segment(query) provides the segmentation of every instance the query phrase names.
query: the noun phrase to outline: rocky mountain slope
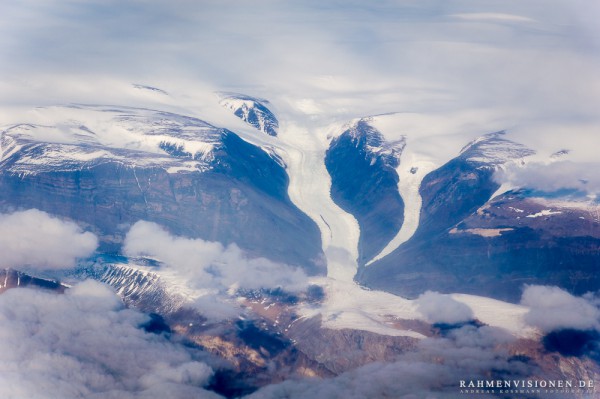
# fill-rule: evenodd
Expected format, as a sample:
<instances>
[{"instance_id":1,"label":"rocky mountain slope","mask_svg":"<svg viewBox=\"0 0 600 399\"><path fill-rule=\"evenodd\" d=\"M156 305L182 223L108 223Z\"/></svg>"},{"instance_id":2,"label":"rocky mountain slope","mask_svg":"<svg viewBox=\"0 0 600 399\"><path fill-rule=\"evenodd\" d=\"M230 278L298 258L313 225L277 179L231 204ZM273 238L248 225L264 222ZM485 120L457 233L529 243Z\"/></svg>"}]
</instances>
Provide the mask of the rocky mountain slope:
<instances>
[{"instance_id":1,"label":"rocky mountain slope","mask_svg":"<svg viewBox=\"0 0 600 399\"><path fill-rule=\"evenodd\" d=\"M426 288L446 292L464 292L518 302L524 284L550 284L560 286L578 294L596 290L599 282L594 271L600 266L598 257L600 229L597 213L598 205L583 196L563 196L523 189L493 196L500 187L494 173L505 164L532 155L534 151L504 138L503 132L483 136L466 146L457 157L425 176L418 190L423 202L419 217L419 225L412 237L388 256L362 269L357 277L359 281L372 287L414 298Z\"/></svg>"},{"instance_id":2,"label":"rocky mountain slope","mask_svg":"<svg viewBox=\"0 0 600 399\"><path fill-rule=\"evenodd\" d=\"M323 273L319 235L316 225L292 204L287 193L288 178L283 165L277 156L245 141L229 130L215 127L198 119L165 112L120 107L77 106L45 109L46 118L55 121L53 125L14 125L3 130L0 135L0 208L4 210L18 208L35 208L76 221L100 236L103 251L117 252L128 226L141 219L159 223L174 233L228 244L233 242L253 255L303 266L309 274Z\"/></svg>"},{"instance_id":3,"label":"rocky mountain slope","mask_svg":"<svg viewBox=\"0 0 600 399\"><path fill-rule=\"evenodd\" d=\"M272 136L277 136L279 125L278 119L268 107L269 103L267 100L254 98L250 96L238 94L225 94L220 103L226 108L231 110L236 116L262 132Z\"/></svg>"},{"instance_id":4,"label":"rocky mountain slope","mask_svg":"<svg viewBox=\"0 0 600 399\"><path fill-rule=\"evenodd\" d=\"M405 143L401 140L391 143L386 142L382 134L372 127L367 122L360 120L333 140L326 154L325 163L332 180L331 197L343 209L356 217L360 228L359 255L358 262L363 264L381 251L400 229L404 216L404 204L398 190L398 176L395 170L398 166L401 153Z\"/></svg>"}]
</instances>

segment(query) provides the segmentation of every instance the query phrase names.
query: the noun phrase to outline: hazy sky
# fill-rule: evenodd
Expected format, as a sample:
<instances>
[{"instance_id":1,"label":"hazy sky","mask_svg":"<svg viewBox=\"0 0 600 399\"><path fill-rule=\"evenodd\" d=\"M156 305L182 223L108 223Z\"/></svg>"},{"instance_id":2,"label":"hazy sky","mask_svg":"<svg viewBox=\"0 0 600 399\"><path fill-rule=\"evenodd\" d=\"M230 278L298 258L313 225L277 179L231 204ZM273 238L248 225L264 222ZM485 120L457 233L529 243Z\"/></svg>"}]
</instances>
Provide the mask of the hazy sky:
<instances>
[{"instance_id":1,"label":"hazy sky","mask_svg":"<svg viewBox=\"0 0 600 399\"><path fill-rule=\"evenodd\" d=\"M342 124L354 118L391 112L406 114L405 124L397 126L398 134L421 134L439 121L444 121L443 134L479 134L508 129L510 138L538 151L539 165L547 165L550 154L563 149L571 150L564 160L582 163L569 168L576 172L558 180L570 187L581 180L591 182L580 188L594 194L598 185L586 174L600 167L596 149L600 127L600 24L600 3L586 0L407 0L367 2L363 1L207 1L25 0L3 4L0 19L0 126L28 121L18 112L38 106L71 103L117 104L167 110L189 114L219 125L215 112L203 106L215 102L215 91L232 91L267 98L283 124L289 121L314 131L332 124ZM554 182L546 187L557 186L551 169L535 167L499 177L513 184L523 181ZM132 84L153 85L166 91L169 95L135 89Z\"/></svg>"},{"instance_id":2,"label":"hazy sky","mask_svg":"<svg viewBox=\"0 0 600 399\"><path fill-rule=\"evenodd\" d=\"M525 106L532 117L594 119L600 96L600 81L596 72L600 64L599 3L580 0L543 0L381 1L377 2L351 1L174 1L89 1L27 0L3 4L0 19L0 84L2 105L18 102L43 103L50 100L77 101L89 97L110 98L108 81L149 84L176 91L197 85L248 92L284 102L311 99L322 112L355 115L394 111L434 111L478 107L513 109Z\"/></svg>"}]
</instances>

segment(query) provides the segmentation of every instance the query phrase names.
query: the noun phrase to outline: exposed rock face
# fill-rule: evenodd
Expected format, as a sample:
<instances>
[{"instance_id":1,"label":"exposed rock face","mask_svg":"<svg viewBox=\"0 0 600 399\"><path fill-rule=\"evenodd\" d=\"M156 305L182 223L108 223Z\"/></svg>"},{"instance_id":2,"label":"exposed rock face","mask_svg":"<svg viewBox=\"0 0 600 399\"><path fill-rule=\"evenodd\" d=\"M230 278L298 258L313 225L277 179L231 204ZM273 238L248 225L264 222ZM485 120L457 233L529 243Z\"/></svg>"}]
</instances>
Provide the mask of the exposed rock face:
<instances>
[{"instance_id":1,"label":"exposed rock face","mask_svg":"<svg viewBox=\"0 0 600 399\"><path fill-rule=\"evenodd\" d=\"M375 270L366 270L364 275L376 280L375 286L383 287L409 296L417 296L425 289L432 289L444 292L462 292L490 296L501 299L517 302L520 298L524 284L542 284L557 285L579 295L596 290L600 283L597 271L600 266L600 222L593 211L569 207L550 206L542 199L522 198L515 194L498 197L451 228L429 238L424 237L400 248L395 255L395 265L385 259L381 262L390 274L381 274L377 281ZM557 213L544 216L544 211Z\"/></svg>"},{"instance_id":2,"label":"exposed rock face","mask_svg":"<svg viewBox=\"0 0 600 399\"><path fill-rule=\"evenodd\" d=\"M360 330L334 330L322 328L320 317L301 319L295 312L295 305L317 300L307 293L294 295L279 291L270 292L262 291L237 292L237 302L245 309L244 318L237 320L212 320L205 317L184 297L169 286L149 265L143 270L123 264L100 262L79 272L78 278L91 277L111 285L122 298L127 305L147 313L158 313L173 332L226 362L218 373L219 385L227 388L229 394L238 395L275 382L283 381L293 375L301 377L331 377L374 361L392 361L402 354L414 348L417 339L412 338L380 335ZM144 259L135 259L136 263L145 263Z\"/></svg>"},{"instance_id":3,"label":"exposed rock face","mask_svg":"<svg viewBox=\"0 0 600 399\"><path fill-rule=\"evenodd\" d=\"M239 118L261 131L271 136L277 136L277 131L279 127L279 122L276 117L268 107L269 103L266 100L239 94L227 94L225 98L221 101L221 105L229 109Z\"/></svg>"},{"instance_id":4,"label":"exposed rock face","mask_svg":"<svg viewBox=\"0 0 600 399\"><path fill-rule=\"evenodd\" d=\"M576 294L598 289L600 281L595 271L600 267L600 227L596 205L570 201L559 201L533 197L528 191L512 192L490 199L499 186L493 175L496 167L507 160L520 158L531 154L530 150L504 139L500 132L482 138L465 147L459 156L425 177L420 188L423 204L420 216L420 225L412 238L388 256L361 270L357 279L368 286L414 298L426 290L471 293L516 302L520 300L523 284L547 284L560 286Z\"/></svg>"},{"instance_id":5,"label":"exposed rock face","mask_svg":"<svg viewBox=\"0 0 600 399\"><path fill-rule=\"evenodd\" d=\"M296 342L296 347L310 358L321 364L333 374L337 375L369 363L391 361L397 360L399 356L415 348L418 339L413 338L382 335L360 330L346 329L335 330L321 327L321 317L316 317L293 324L289 330L288 335Z\"/></svg>"},{"instance_id":6,"label":"exposed rock face","mask_svg":"<svg viewBox=\"0 0 600 399\"><path fill-rule=\"evenodd\" d=\"M499 184L493 181L493 170L489 168L479 168L463 159L457 158L448 163L425 177L420 188L420 193L423 199L423 206L421 212L419 227L414 237L438 234L474 212L482 205L486 203L494 192L499 188Z\"/></svg>"},{"instance_id":7,"label":"exposed rock face","mask_svg":"<svg viewBox=\"0 0 600 399\"><path fill-rule=\"evenodd\" d=\"M110 121L137 134L134 138L149 149L139 150L110 147L113 134L104 136L78 127L70 127L68 144L38 140L39 136L64 134L61 130L41 126L12 128L2 133L2 157L0 164L0 209L35 208L76 221L101 237L101 251L117 251L129 226L141 219L160 223L174 234L224 243L235 243L253 256L260 256L303 267L308 274L324 273L325 268L321 261L320 235L317 226L292 204L287 194L288 177L280 161L260 148L248 143L230 131L216 128L196 119L151 111L127 110L101 110L103 116L113 115Z\"/></svg>"},{"instance_id":8,"label":"exposed rock face","mask_svg":"<svg viewBox=\"0 0 600 399\"><path fill-rule=\"evenodd\" d=\"M363 264L381 251L400 229L404 215L404 204L398 191L398 175L395 169L398 165L400 156L405 143L401 141L392 143L386 142L382 135L365 121L361 120L332 141L326 154L325 163L332 180L331 197L341 208L355 216L360 226L359 263Z\"/></svg>"},{"instance_id":9,"label":"exposed rock face","mask_svg":"<svg viewBox=\"0 0 600 399\"><path fill-rule=\"evenodd\" d=\"M415 234L416 238L438 234L464 219L486 203L500 186L493 178L495 168L504 163L514 159L519 159L532 154L532 151L521 145L510 141L503 138L504 132L497 132L482 137L474 141L463 148L460 155L426 176L423 180L419 189L423 202L420 218L419 228Z\"/></svg>"},{"instance_id":10,"label":"exposed rock face","mask_svg":"<svg viewBox=\"0 0 600 399\"><path fill-rule=\"evenodd\" d=\"M300 318L294 313L295 305L306 304L316 299L303 294L291 295L280 292L253 291L237 293L238 302L246 309L243 318L236 320L210 321L195 310L184 304L177 305L177 293L170 291L168 285L163 284L158 276L128 268L109 266L97 277L113 286L129 305L148 311L159 309L172 332L186 339L192 345L196 345L226 362L218 369L211 388L228 397L238 397L252 392L261 387L294 377L333 377L374 362L405 362L414 359L429 362L444 362L443 358L420 357L420 339L382 335L359 330L347 329L338 330L323 328L320 317ZM588 356L568 356L543 348L541 337L510 340L487 349L494 351L512 367L507 370L490 370L494 378L515 379L596 380L600 374L598 363ZM415 324L430 340L443 339L464 325L431 325L413 320L406 320L402 323ZM468 323L473 329L484 327L482 323L475 320ZM446 345L440 341L429 345ZM455 383L450 389L456 390Z\"/></svg>"},{"instance_id":11,"label":"exposed rock face","mask_svg":"<svg viewBox=\"0 0 600 399\"><path fill-rule=\"evenodd\" d=\"M0 270L0 293L12 288L25 287L38 288L50 290L62 293L67 287L55 280L51 280L34 277L26 273L9 268Z\"/></svg>"}]
</instances>

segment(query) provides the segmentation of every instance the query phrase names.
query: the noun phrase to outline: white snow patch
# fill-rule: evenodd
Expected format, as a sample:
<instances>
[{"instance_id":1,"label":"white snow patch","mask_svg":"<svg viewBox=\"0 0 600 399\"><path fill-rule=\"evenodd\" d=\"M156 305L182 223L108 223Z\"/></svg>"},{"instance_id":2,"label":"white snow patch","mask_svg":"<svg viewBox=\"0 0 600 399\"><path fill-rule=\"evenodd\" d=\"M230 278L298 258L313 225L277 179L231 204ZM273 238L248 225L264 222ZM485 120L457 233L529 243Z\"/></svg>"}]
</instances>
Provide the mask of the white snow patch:
<instances>
[{"instance_id":1,"label":"white snow patch","mask_svg":"<svg viewBox=\"0 0 600 399\"><path fill-rule=\"evenodd\" d=\"M587 211L591 213L600 213L600 203L599 203L593 199L579 200L569 200L553 199L534 197L536 198L531 198L531 200L545 207L551 208L552 207L560 209L574 210Z\"/></svg>"},{"instance_id":2,"label":"white snow patch","mask_svg":"<svg viewBox=\"0 0 600 399\"><path fill-rule=\"evenodd\" d=\"M373 332L378 334L394 336L408 336L416 338L424 338L422 334L409 330L401 330L389 324L390 319L418 320L426 321L424 316L419 312L416 301L403 298L386 292L366 289L352 282L341 281L329 278L316 278L312 282L323 287L327 297L320 308L303 307L299 310L302 316L311 317L321 314L323 327L334 329L342 329L346 328ZM468 306L473 312L475 318L488 325L506 330L517 337L533 337L537 331L524 322L524 315L530 310L525 306L513 304L489 298L464 294L451 294L449 297Z\"/></svg>"},{"instance_id":3,"label":"white snow patch","mask_svg":"<svg viewBox=\"0 0 600 399\"><path fill-rule=\"evenodd\" d=\"M37 108L27 115L29 124L16 125L5 129L2 133L2 159L12 156L18 151L24 152L11 167L11 171L22 174L30 174L50 168L58 170L68 170L79 169L90 163L104 160L120 162L124 165L132 167L154 166L163 167L171 173L182 170L189 170L194 165L199 165L193 170L207 170L201 166L211 161L215 144L220 140L219 130L201 121L177 115L143 109L103 106L62 107ZM161 148L161 143L173 145L177 150L186 152L195 157L195 164L190 163L190 157L173 157ZM30 157L24 149L31 145L37 145L35 155Z\"/></svg>"},{"instance_id":4,"label":"white snow patch","mask_svg":"<svg viewBox=\"0 0 600 399\"><path fill-rule=\"evenodd\" d=\"M242 112L241 119L249 123L250 123L250 112L254 110L255 112L256 120L258 123L257 129L264 133L268 133L268 123L265 119L263 113L260 111L256 112L255 108L257 103L255 100L243 98L227 97L220 101L221 105L234 112L238 111L238 110Z\"/></svg>"},{"instance_id":5,"label":"white snow patch","mask_svg":"<svg viewBox=\"0 0 600 399\"><path fill-rule=\"evenodd\" d=\"M562 213L562 211L553 211L550 209L546 209L534 214L527 215L526 217L529 218L535 218L540 217L553 215Z\"/></svg>"},{"instance_id":6,"label":"white snow patch","mask_svg":"<svg viewBox=\"0 0 600 399\"><path fill-rule=\"evenodd\" d=\"M234 111L240 109L247 111L250 109L254 108L255 102L251 100L247 99L238 98L232 97L228 97L220 101L220 103L227 108Z\"/></svg>"},{"instance_id":7,"label":"white snow patch","mask_svg":"<svg viewBox=\"0 0 600 399\"><path fill-rule=\"evenodd\" d=\"M181 172L188 172L205 171L208 169L205 167L200 163L192 161L188 161L190 162L185 162L180 165L174 166L173 166L166 168L167 173L171 174L175 174Z\"/></svg>"},{"instance_id":8,"label":"white snow patch","mask_svg":"<svg viewBox=\"0 0 600 399\"><path fill-rule=\"evenodd\" d=\"M416 338L424 338L422 334L413 331L396 329L388 324L389 316L401 319L423 319L414 302L385 292L367 290L352 282L342 281L331 279L320 279L315 282L323 286L326 292L326 300L319 309L307 308L299 309L304 317L311 317L321 314L323 327L331 329L351 329L368 331L383 335L396 336L408 336Z\"/></svg>"},{"instance_id":9,"label":"white snow patch","mask_svg":"<svg viewBox=\"0 0 600 399\"><path fill-rule=\"evenodd\" d=\"M527 325L524 320L524 316L528 313L529 308L525 306L513 304L485 297L463 294L451 294L452 299L465 304L471 308L475 318L488 325L505 329L515 336L527 338L536 336L537 330Z\"/></svg>"},{"instance_id":10,"label":"white snow patch","mask_svg":"<svg viewBox=\"0 0 600 399\"><path fill-rule=\"evenodd\" d=\"M497 197L507 192L516 188L515 186L508 182L503 182L497 190L491 195L490 199L492 199Z\"/></svg>"},{"instance_id":11,"label":"white snow patch","mask_svg":"<svg viewBox=\"0 0 600 399\"><path fill-rule=\"evenodd\" d=\"M512 231L515 229L511 228L495 228L497 229L491 228L487 229L485 228L476 228L460 230L455 227L448 232L451 234L461 234L459 233L478 235L482 237L490 238L497 237L501 236L503 232Z\"/></svg>"},{"instance_id":12,"label":"white snow patch","mask_svg":"<svg viewBox=\"0 0 600 399\"><path fill-rule=\"evenodd\" d=\"M179 296L184 299L186 303L192 303L200 298L208 296L213 296L218 294L218 290L213 288L199 288L190 284L190 280L183 274L171 268L161 268L159 272L157 273L161 279L169 288L169 292L175 293Z\"/></svg>"}]
</instances>

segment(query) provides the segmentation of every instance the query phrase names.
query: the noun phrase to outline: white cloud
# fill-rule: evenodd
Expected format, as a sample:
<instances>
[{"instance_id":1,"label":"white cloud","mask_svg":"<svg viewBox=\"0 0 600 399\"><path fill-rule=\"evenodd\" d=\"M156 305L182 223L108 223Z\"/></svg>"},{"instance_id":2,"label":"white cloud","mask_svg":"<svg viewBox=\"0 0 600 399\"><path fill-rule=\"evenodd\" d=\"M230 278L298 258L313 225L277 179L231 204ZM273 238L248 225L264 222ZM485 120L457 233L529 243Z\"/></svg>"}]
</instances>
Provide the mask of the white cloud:
<instances>
[{"instance_id":1,"label":"white cloud","mask_svg":"<svg viewBox=\"0 0 600 399\"><path fill-rule=\"evenodd\" d=\"M600 311L594 303L586 298L576 297L557 287L549 286L527 286L524 291L520 303L530 308L529 312L525 316L525 321L529 324L539 328L545 333L561 329L576 329L580 330L599 329L600 325Z\"/></svg>"},{"instance_id":2,"label":"white cloud","mask_svg":"<svg viewBox=\"0 0 600 399\"><path fill-rule=\"evenodd\" d=\"M77 259L89 256L94 252L98 244L97 236L89 232L83 232L79 226L74 223L58 219L36 209L25 210L7 214L0 214L0 261L0 267L29 267L37 269L63 269L75 266Z\"/></svg>"},{"instance_id":3,"label":"white cloud","mask_svg":"<svg viewBox=\"0 0 600 399\"><path fill-rule=\"evenodd\" d=\"M441 294L437 292L428 291L420 295L416 300L417 310L424 316L426 320L432 323L439 323L454 324L473 320L474 316L471 308L464 304L455 300L448 295Z\"/></svg>"},{"instance_id":4,"label":"white cloud","mask_svg":"<svg viewBox=\"0 0 600 399\"><path fill-rule=\"evenodd\" d=\"M2 356L0 360L0 396L7 398L42 398L55 397L63 399L80 398L159 398L166 394L171 398L217 398L218 396L203 389L213 374L210 367L193 357L189 348L185 349L168 341L165 337L144 332L139 326L148 320L147 316L124 307L116 294L98 282L86 281L66 291L65 295L27 289L17 289L9 290L0 296L0 337L3 343Z\"/></svg>"},{"instance_id":5,"label":"white cloud","mask_svg":"<svg viewBox=\"0 0 600 399\"><path fill-rule=\"evenodd\" d=\"M505 169L497 171L495 175L496 180L500 183L507 183L513 187L534 189L549 192L557 191L561 189L573 189L593 195L600 194L600 178L596 172L600 168L600 163L578 163L570 161L557 161L551 163L531 162L524 165L512 164L508 164Z\"/></svg>"},{"instance_id":6,"label":"white cloud","mask_svg":"<svg viewBox=\"0 0 600 399\"><path fill-rule=\"evenodd\" d=\"M232 289L242 288L246 289L275 288L282 287L289 291L301 290L307 287L307 277L301 269L282 264L276 263L264 258L251 258L234 244L225 247L220 243L182 237L173 236L155 223L140 221L131 227L125 239L124 248L124 253L130 256L150 256L158 259L166 264L167 269L174 271L187 280L192 287L199 289L213 289L222 293Z\"/></svg>"}]
</instances>

